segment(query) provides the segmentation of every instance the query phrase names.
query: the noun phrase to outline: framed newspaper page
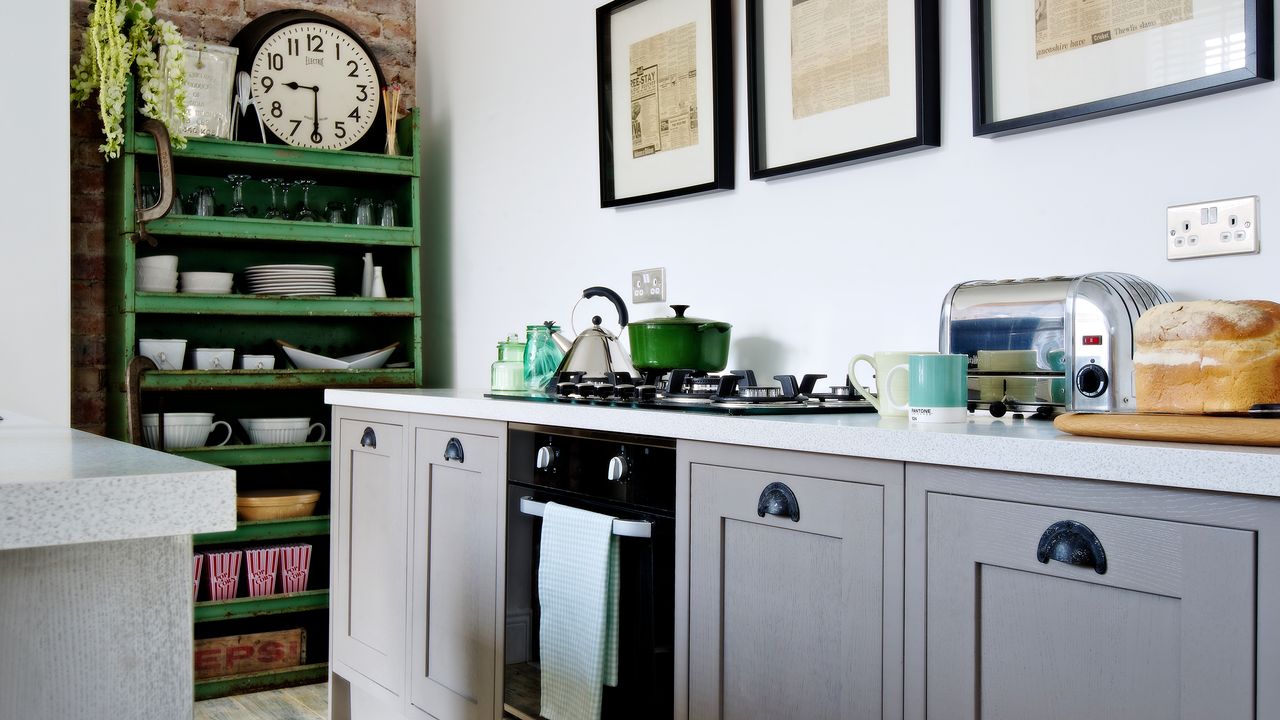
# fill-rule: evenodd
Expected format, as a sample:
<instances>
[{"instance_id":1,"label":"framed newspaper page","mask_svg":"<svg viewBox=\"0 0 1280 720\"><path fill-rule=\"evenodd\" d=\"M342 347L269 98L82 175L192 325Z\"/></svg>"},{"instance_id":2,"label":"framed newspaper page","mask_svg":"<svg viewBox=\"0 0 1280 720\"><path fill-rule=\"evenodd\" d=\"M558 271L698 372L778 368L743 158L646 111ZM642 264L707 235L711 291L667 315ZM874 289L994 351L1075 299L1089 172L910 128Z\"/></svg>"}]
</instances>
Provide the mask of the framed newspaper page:
<instances>
[{"instance_id":1,"label":"framed newspaper page","mask_svg":"<svg viewBox=\"0 0 1280 720\"><path fill-rule=\"evenodd\" d=\"M616 0L597 9L597 74L599 115L600 207L614 207L733 187L731 0Z\"/></svg>"},{"instance_id":2,"label":"framed newspaper page","mask_svg":"<svg viewBox=\"0 0 1280 720\"><path fill-rule=\"evenodd\" d=\"M986 0L971 0L973 119L975 136L995 136L1068 123L1159 105L1268 81L1274 79L1273 0Z\"/></svg>"},{"instance_id":3,"label":"framed newspaper page","mask_svg":"<svg viewBox=\"0 0 1280 720\"><path fill-rule=\"evenodd\" d=\"M767 179L872 160L940 145L939 28L938 0L746 0L750 179Z\"/></svg>"}]
</instances>

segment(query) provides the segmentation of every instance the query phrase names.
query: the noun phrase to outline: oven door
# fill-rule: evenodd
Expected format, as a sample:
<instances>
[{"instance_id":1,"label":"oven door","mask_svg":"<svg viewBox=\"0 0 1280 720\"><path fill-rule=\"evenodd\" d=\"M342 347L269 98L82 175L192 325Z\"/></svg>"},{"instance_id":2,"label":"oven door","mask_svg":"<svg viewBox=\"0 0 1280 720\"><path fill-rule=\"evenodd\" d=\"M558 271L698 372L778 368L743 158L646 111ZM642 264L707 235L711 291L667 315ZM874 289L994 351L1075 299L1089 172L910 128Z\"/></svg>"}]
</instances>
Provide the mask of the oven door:
<instances>
[{"instance_id":1,"label":"oven door","mask_svg":"<svg viewBox=\"0 0 1280 720\"><path fill-rule=\"evenodd\" d=\"M507 640L504 691L505 711L518 718L539 719L541 675L539 659L540 609L538 599L538 566L542 521L536 514L544 502L555 502L608 515L637 524L631 527L641 529L640 523L648 523L648 537L620 535L618 686L604 688L601 717L605 720L673 717L674 561L674 519L669 516L549 489L512 484L508 488Z\"/></svg>"}]
</instances>

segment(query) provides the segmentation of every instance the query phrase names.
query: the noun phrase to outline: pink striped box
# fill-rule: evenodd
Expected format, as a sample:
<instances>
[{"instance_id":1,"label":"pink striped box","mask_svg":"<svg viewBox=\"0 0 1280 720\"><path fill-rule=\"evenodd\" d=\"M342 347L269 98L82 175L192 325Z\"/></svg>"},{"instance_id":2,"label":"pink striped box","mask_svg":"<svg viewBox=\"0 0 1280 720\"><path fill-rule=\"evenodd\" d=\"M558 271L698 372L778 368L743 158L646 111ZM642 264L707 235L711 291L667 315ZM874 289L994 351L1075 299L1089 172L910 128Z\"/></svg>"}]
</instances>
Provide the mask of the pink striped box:
<instances>
[{"instance_id":1,"label":"pink striped box","mask_svg":"<svg viewBox=\"0 0 1280 720\"><path fill-rule=\"evenodd\" d=\"M240 572L242 551L236 550L223 552L211 552L206 554L209 595L209 600L227 600L236 598Z\"/></svg>"},{"instance_id":2,"label":"pink striped box","mask_svg":"<svg viewBox=\"0 0 1280 720\"><path fill-rule=\"evenodd\" d=\"M198 597L203 565L204 555L196 552L193 556L193 600Z\"/></svg>"},{"instance_id":3,"label":"pink striped box","mask_svg":"<svg viewBox=\"0 0 1280 720\"><path fill-rule=\"evenodd\" d=\"M281 592L288 593L305 591L307 587L312 548L308 543L280 547L281 585Z\"/></svg>"},{"instance_id":4,"label":"pink striped box","mask_svg":"<svg viewBox=\"0 0 1280 720\"><path fill-rule=\"evenodd\" d=\"M281 549L277 547L244 549L246 570L248 582L248 596L255 597L274 594L276 581L278 561Z\"/></svg>"}]
</instances>

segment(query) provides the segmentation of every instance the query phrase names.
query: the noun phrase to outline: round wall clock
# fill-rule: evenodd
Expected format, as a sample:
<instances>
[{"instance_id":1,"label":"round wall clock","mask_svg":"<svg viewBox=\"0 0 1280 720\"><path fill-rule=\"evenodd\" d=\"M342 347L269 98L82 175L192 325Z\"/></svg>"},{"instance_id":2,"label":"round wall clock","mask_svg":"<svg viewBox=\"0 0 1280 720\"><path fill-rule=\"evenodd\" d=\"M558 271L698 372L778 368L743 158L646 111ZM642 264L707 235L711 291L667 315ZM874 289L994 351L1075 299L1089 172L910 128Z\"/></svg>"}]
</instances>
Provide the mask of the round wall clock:
<instances>
[{"instance_id":1,"label":"round wall clock","mask_svg":"<svg viewBox=\"0 0 1280 720\"><path fill-rule=\"evenodd\" d=\"M240 49L238 70L250 73L254 107L270 135L276 140L299 147L341 149L359 145L357 149L376 150L385 139L381 104L382 72L364 40L340 22L316 12L303 10L282 10L263 15L242 28L232 43Z\"/></svg>"}]
</instances>

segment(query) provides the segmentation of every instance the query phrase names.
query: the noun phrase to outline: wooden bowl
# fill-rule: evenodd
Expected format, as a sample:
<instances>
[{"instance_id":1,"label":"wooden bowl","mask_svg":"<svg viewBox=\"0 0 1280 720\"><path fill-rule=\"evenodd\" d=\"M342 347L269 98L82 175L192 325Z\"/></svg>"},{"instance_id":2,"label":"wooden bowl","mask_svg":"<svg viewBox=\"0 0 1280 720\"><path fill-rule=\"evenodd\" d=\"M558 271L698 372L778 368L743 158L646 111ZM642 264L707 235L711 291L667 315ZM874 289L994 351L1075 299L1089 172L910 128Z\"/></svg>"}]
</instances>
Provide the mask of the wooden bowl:
<instances>
[{"instance_id":1,"label":"wooden bowl","mask_svg":"<svg viewBox=\"0 0 1280 720\"><path fill-rule=\"evenodd\" d=\"M240 520L272 520L307 516L312 514L321 495L321 491L302 489L269 489L265 490L247 490L239 492L237 498L237 515Z\"/></svg>"}]
</instances>

